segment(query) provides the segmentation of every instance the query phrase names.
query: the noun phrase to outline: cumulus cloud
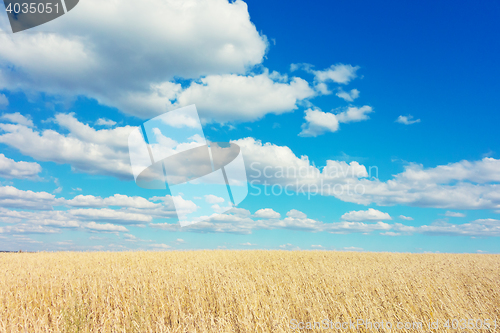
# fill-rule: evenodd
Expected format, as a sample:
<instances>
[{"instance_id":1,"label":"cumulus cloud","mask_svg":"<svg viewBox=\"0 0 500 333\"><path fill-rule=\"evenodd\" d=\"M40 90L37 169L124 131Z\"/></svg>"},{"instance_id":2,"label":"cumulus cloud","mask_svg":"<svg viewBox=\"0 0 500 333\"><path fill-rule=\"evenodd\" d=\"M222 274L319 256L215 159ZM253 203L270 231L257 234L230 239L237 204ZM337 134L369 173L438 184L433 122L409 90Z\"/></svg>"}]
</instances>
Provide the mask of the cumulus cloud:
<instances>
[{"instance_id":1,"label":"cumulus cloud","mask_svg":"<svg viewBox=\"0 0 500 333\"><path fill-rule=\"evenodd\" d=\"M355 247L351 246L352 247L344 247L343 249L346 251L363 251L364 249L359 247Z\"/></svg>"},{"instance_id":2,"label":"cumulus cloud","mask_svg":"<svg viewBox=\"0 0 500 333\"><path fill-rule=\"evenodd\" d=\"M0 207L18 208L25 209L48 210L52 209L53 205L56 205L59 201L55 197L55 195L45 192L34 192L30 190L26 191L18 189L12 186L0 186Z\"/></svg>"},{"instance_id":3,"label":"cumulus cloud","mask_svg":"<svg viewBox=\"0 0 500 333\"><path fill-rule=\"evenodd\" d=\"M414 219L412 217L408 217L403 215L400 215L399 218L405 220L409 220L410 221Z\"/></svg>"},{"instance_id":4,"label":"cumulus cloud","mask_svg":"<svg viewBox=\"0 0 500 333\"><path fill-rule=\"evenodd\" d=\"M3 154L0 154L0 177L11 179L13 178L24 179L37 179L39 174L42 170L41 166L37 163L33 162L27 162L21 161L17 162L12 159L8 158Z\"/></svg>"},{"instance_id":5,"label":"cumulus cloud","mask_svg":"<svg viewBox=\"0 0 500 333\"><path fill-rule=\"evenodd\" d=\"M28 117L23 115L18 112L13 113L3 114L4 115L0 116L0 120L7 121L16 124L23 125L29 127L33 127L34 125L32 120Z\"/></svg>"},{"instance_id":6,"label":"cumulus cloud","mask_svg":"<svg viewBox=\"0 0 500 333\"><path fill-rule=\"evenodd\" d=\"M305 116L304 118L306 122L302 125L302 130L299 134L299 136L310 137L315 137L323 134L327 132L336 132L339 128L339 123L346 123L357 122L369 119L368 113L374 112L370 106L364 106L362 107L347 107L344 111L334 114L335 113L324 112L318 109L309 109L305 111Z\"/></svg>"},{"instance_id":7,"label":"cumulus cloud","mask_svg":"<svg viewBox=\"0 0 500 333\"><path fill-rule=\"evenodd\" d=\"M54 120L58 125L68 130L69 134L62 134L50 129L41 131L21 124L14 124L0 123L0 142L17 149L23 154L32 157L37 160L54 162L60 164L70 164L75 171L96 174L113 176L123 179L132 179L130 163L128 152L128 136L134 127L127 126L111 129L96 130L78 121L73 114L57 114Z\"/></svg>"},{"instance_id":8,"label":"cumulus cloud","mask_svg":"<svg viewBox=\"0 0 500 333\"><path fill-rule=\"evenodd\" d=\"M218 197L214 195L210 194L209 195L205 195L205 201L210 204L213 204L222 203L226 200L224 198Z\"/></svg>"},{"instance_id":9,"label":"cumulus cloud","mask_svg":"<svg viewBox=\"0 0 500 333\"><path fill-rule=\"evenodd\" d=\"M287 213L286 215L291 218L298 219L303 219L307 218L307 215L304 213L295 209L293 209L288 212Z\"/></svg>"},{"instance_id":10,"label":"cumulus cloud","mask_svg":"<svg viewBox=\"0 0 500 333\"><path fill-rule=\"evenodd\" d=\"M479 219L468 223L460 224L453 224L443 221L437 221L429 225L425 225L417 227L407 226L397 223L394 226L394 230L402 233L409 234L417 233L429 235L463 236L470 237L500 237L500 220L492 219Z\"/></svg>"},{"instance_id":11,"label":"cumulus cloud","mask_svg":"<svg viewBox=\"0 0 500 333\"><path fill-rule=\"evenodd\" d=\"M0 94L0 109L5 109L9 105L9 101L7 97L3 94Z\"/></svg>"},{"instance_id":12,"label":"cumulus cloud","mask_svg":"<svg viewBox=\"0 0 500 333\"><path fill-rule=\"evenodd\" d=\"M67 212L73 216L74 216L88 220L113 221L120 224L131 224L140 223L151 222L152 217L148 215L133 213L127 211L117 210L106 208L100 209L72 209Z\"/></svg>"},{"instance_id":13,"label":"cumulus cloud","mask_svg":"<svg viewBox=\"0 0 500 333\"><path fill-rule=\"evenodd\" d=\"M25 91L42 91L52 95L71 96L85 95L96 99L103 104L119 107L125 112L137 114L137 105L126 105L139 94L148 95L155 91L156 87L177 77L189 78L230 73L244 74L248 68L262 62L267 46L266 37L260 35L250 19L246 3L242 1L200 0L148 0L142 2L142 9L138 13L136 0L125 0L103 3L98 0L89 0L79 4L77 13L44 24L42 28L34 28L30 34L0 34L0 89L21 89ZM141 115L145 117L161 112L155 105L144 101ZM13 67L24 75L17 75L8 69ZM9 30L4 19L0 29Z\"/></svg>"},{"instance_id":14,"label":"cumulus cloud","mask_svg":"<svg viewBox=\"0 0 500 333\"><path fill-rule=\"evenodd\" d=\"M103 224L99 224L94 222L90 222L86 224L85 223L84 228L89 229L93 231L106 232L128 232L128 230L123 226L116 225L108 223Z\"/></svg>"},{"instance_id":15,"label":"cumulus cloud","mask_svg":"<svg viewBox=\"0 0 500 333\"><path fill-rule=\"evenodd\" d=\"M446 211L445 216L450 217L465 217L466 215L462 213L449 211Z\"/></svg>"},{"instance_id":16,"label":"cumulus cloud","mask_svg":"<svg viewBox=\"0 0 500 333\"><path fill-rule=\"evenodd\" d=\"M386 181L379 180L372 174L372 170L354 161L350 163L328 160L322 169L313 165L307 156L297 157L289 147L263 143L252 138L246 138L235 141L241 148L245 158L249 180L252 185L263 184L271 185L279 184L283 191L312 195L320 195L333 196L343 201L366 205L375 204L380 206L399 205L453 209L500 209L500 160L488 157L478 161L462 161L425 169L421 164L411 163L405 166L405 170Z\"/></svg>"},{"instance_id":17,"label":"cumulus cloud","mask_svg":"<svg viewBox=\"0 0 500 333\"><path fill-rule=\"evenodd\" d=\"M358 211L351 211L342 215L340 219L351 221L371 221L388 220L392 220L391 216L387 213L382 212L378 210L372 209L374 208L369 208L368 210L362 211L364 210Z\"/></svg>"},{"instance_id":18,"label":"cumulus cloud","mask_svg":"<svg viewBox=\"0 0 500 333\"><path fill-rule=\"evenodd\" d=\"M397 123L400 123L406 125L410 125L412 124L422 122L420 121L422 120L418 119L413 120L413 116L409 115L408 116L404 116L400 115L396 120Z\"/></svg>"},{"instance_id":19,"label":"cumulus cloud","mask_svg":"<svg viewBox=\"0 0 500 333\"><path fill-rule=\"evenodd\" d=\"M381 222L368 224L360 222L341 222L327 223L309 218L302 212L293 209L287 213L285 219L267 218L261 218L254 214L253 218L226 214L207 216L205 221L182 228L178 224L166 223L149 224L151 227L165 230L176 231L184 231L206 233L210 232L221 233L251 234L255 230L263 230L284 229L311 232L327 232L339 234L358 233L362 233L367 234L376 231L386 231L391 229L391 225Z\"/></svg>"},{"instance_id":20,"label":"cumulus cloud","mask_svg":"<svg viewBox=\"0 0 500 333\"><path fill-rule=\"evenodd\" d=\"M105 126L110 127L116 125L116 122L112 120L103 118L99 118L96 122L96 125L101 126Z\"/></svg>"},{"instance_id":21,"label":"cumulus cloud","mask_svg":"<svg viewBox=\"0 0 500 333\"><path fill-rule=\"evenodd\" d=\"M326 69L322 70L313 70L314 65L302 63L304 64L292 64L290 68L292 72L293 71L300 69L315 75L315 80L319 82L333 82L341 84L346 84L357 77L356 73L360 66L354 66L347 64L341 64L341 63L333 65Z\"/></svg>"},{"instance_id":22,"label":"cumulus cloud","mask_svg":"<svg viewBox=\"0 0 500 333\"><path fill-rule=\"evenodd\" d=\"M160 243L162 244L151 244L150 246L157 249L169 249L172 247L166 244Z\"/></svg>"},{"instance_id":23,"label":"cumulus cloud","mask_svg":"<svg viewBox=\"0 0 500 333\"><path fill-rule=\"evenodd\" d=\"M346 101L351 102L358 98L360 93L357 89L353 89L348 92L344 91L343 89L339 87L336 95L340 98L344 99Z\"/></svg>"},{"instance_id":24,"label":"cumulus cloud","mask_svg":"<svg viewBox=\"0 0 500 333\"><path fill-rule=\"evenodd\" d=\"M186 89L182 90L178 87L174 89L176 93L163 98L162 104L168 105L168 109L174 109L192 104L196 105L201 118L205 121L217 121L221 122L234 121L251 121L259 119L268 114L282 114L297 109L297 103L305 99L312 97L316 94L306 81L300 78L296 77L286 81L278 80L266 71L262 74L256 75L240 75L232 74L207 76L198 81L192 82ZM154 96L143 96L150 101ZM173 100L177 101L171 104Z\"/></svg>"}]
</instances>

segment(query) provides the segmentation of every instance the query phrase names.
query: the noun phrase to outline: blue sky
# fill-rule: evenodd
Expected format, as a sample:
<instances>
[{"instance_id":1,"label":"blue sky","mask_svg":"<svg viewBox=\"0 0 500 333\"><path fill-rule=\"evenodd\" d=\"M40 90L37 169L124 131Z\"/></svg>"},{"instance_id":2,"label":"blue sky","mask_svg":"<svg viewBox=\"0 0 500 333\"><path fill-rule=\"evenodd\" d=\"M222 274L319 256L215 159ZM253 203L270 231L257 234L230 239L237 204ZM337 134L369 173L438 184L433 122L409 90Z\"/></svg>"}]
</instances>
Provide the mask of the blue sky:
<instances>
[{"instance_id":1,"label":"blue sky","mask_svg":"<svg viewBox=\"0 0 500 333\"><path fill-rule=\"evenodd\" d=\"M170 1L148 0L141 10L133 0L111 3L95 0L84 0L68 14L41 26L12 35L4 9L0 7L0 230L0 250L51 250L286 249L307 249L414 252L499 252L500 222L499 88L500 6L497 2L474 3L430 2L381 4L364 1L352 2L244 1ZM128 133L148 119L193 103L197 106L207 140L238 143L241 149L251 184L248 197L233 210L186 228L180 228L170 195L163 190L142 189L133 182L127 145ZM289 166L311 170L344 170L335 179L275 176L277 170ZM346 192L315 193L312 189L323 179ZM273 195L271 191L288 186L292 194ZM305 192L296 187L298 183L310 186ZM364 193L347 193L355 188ZM270 176L262 176L266 166Z\"/></svg>"}]
</instances>

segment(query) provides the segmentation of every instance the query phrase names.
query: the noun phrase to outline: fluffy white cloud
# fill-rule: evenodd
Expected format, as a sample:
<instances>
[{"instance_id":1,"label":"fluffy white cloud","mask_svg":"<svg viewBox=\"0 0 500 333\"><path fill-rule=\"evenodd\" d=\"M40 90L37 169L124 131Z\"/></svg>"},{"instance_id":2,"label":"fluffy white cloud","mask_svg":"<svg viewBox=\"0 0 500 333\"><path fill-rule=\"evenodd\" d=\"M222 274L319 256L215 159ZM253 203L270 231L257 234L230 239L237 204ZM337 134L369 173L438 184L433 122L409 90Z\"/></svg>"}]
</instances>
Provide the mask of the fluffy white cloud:
<instances>
[{"instance_id":1,"label":"fluffy white cloud","mask_svg":"<svg viewBox=\"0 0 500 333\"><path fill-rule=\"evenodd\" d=\"M466 215L462 213L457 212L447 211L445 214L445 216L450 217L465 217Z\"/></svg>"},{"instance_id":2,"label":"fluffy white cloud","mask_svg":"<svg viewBox=\"0 0 500 333\"><path fill-rule=\"evenodd\" d=\"M23 161L17 162L12 159L7 158L4 154L0 154L0 177L8 178L29 179L36 179L41 171L42 170L41 166L37 163L31 162L25 162Z\"/></svg>"},{"instance_id":3,"label":"fluffy white cloud","mask_svg":"<svg viewBox=\"0 0 500 333\"><path fill-rule=\"evenodd\" d=\"M112 120L103 118L99 118L96 122L96 125L101 126L105 126L110 127L116 125L116 122Z\"/></svg>"},{"instance_id":4,"label":"fluffy white cloud","mask_svg":"<svg viewBox=\"0 0 500 333\"><path fill-rule=\"evenodd\" d=\"M0 109L4 109L9 105L9 101L7 97L3 94L0 94Z\"/></svg>"},{"instance_id":5,"label":"fluffy white cloud","mask_svg":"<svg viewBox=\"0 0 500 333\"><path fill-rule=\"evenodd\" d=\"M342 88L338 88L338 91L336 95L340 98L345 99L343 100L351 102L358 98L360 93L357 89L353 89L348 92L344 91Z\"/></svg>"},{"instance_id":6,"label":"fluffy white cloud","mask_svg":"<svg viewBox=\"0 0 500 333\"><path fill-rule=\"evenodd\" d=\"M52 209L52 206L57 204L58 202L54 195L46 192L37 192L20 190L14 187L10 186L0 186L0 207L5 207L26 209L30 209L45 210Z\"/></svg>"},{"instance_id":7,"label":"fluffy white cloud","mask_svg":"<svg viewBox=\"0 0 500 333\"><path fill-rule=\"evenodd\" d=\"M214 204L221 203L225 201L224 198L218 197L214 195L210 194L209 195L205 195L205 201L210 204Z\"/></svg>"},{"instance_id":8,"label":"fluffy white cloud","mask_svg":"<svg viewBox=\"0 0 500 333\"><path fill-rule=\"evenodd\" d=\"M345 247L343 248L345 252L346 251L363 251L364 249L359 247L355 247L351 246L352 247Z\"/></svg>"},{"instance_id":9,"label":"fluffy white cloud","mask_svg":"<svg viewBox=\"0 0 500 333\"><path fill-rule=\"evenodd\" d=\"M367 177L368 175L366 168L357 162L347 163L343 161L336 161L328 160L326 166L321 170L317 167L311 164L307 156L302 156L298 158L289 147L283 146L279 146L269 143L264 144L260 141L250 138L246 138L234 141L231 141L239 145L244 155L248 178L251 183L258 183L279 184L284 186L289 185L301 185L303 184L310 185L327 184L343 184L353 178Z\"/></svg>"},{"instance_id":10,"label":"fluffy white cloud","mask_svg":"<svg viewBox=\"0 0 500 333\"><path fill-rule=\"evenodd\" d=\"M68 130L70 134L62 134L52 130L39 131L25 125L0 123L0 143L4 143L37 160L54 162L60 164L70 164L74 170L91 174L100 174L113 176L123 179L132 179L128 147L128 135L134 127L127 126L111 129L96 130L85 124L81 123L72 115L58 114L55 118L55 122Z\"/></svg>"},{"instance_id":11,"label":"fluffy white cloud","mask_svg":"<svg viewBox=\"0 0 500 333\"><path fill-rule=\"evenodd\" d=\"M405 234L422 233L420 234L435 235L460 236L473 237L500 237L500 220L492 219L479 219L468 223L460 224L453 224L442 221L435 222L430 225L425 225L417 227L407 226L397 223L394 226L394 230Z\"/></svg>"},{"instance_id":12,"label":"fluffy white cloud","mask_svg":"<svg viewBox=\"0 0 500 333\"><path fill-rule=\"evenodd\" d=\"M305 118L306 122L302 125L302 130L298 136L311 137L309 136L315 137L323 134L326 132L336 132L339 128L339 123L347 123L368 120L369 118L368 114L374 111L370 106L364 106L362 107L347 107L344 111L334 114L335 113L324 112L318 109L309 109L305 111Z\"/></svg>"},{"instance_id":13,"label":"fluffy white cloud","mask_svg":"<svg viewBox=\"0 0 500 333\"><path fill-rule=\"evenodd\" d=\"M307 218L307 215L304 213L295 209L293 209L288 212L287 213L286 215L291 218L296 219L303 219Z\"/></svg>"},{"instance_id":14,"label":"fluffy white cloud","mask_svg":"<svg viewBox=\"0 0 500 333\"><path fill-rule=\"evenodd\" d=\"M0 120L7 121L13 123L22 125L30 127L34 127L33 121L29 118L25 116L20 114L18 111L14 113L2 114L4 115L0 116Z\"/></svg>"},{"instance_id":15,"label":"fluffy white cloud","mask_svg":"<svg viewBox=\"0 0 500 333\"><path fill-rule=\"evenodd\" d=\"M404 205L453 209L500 209L500 160L485 158L479 161L464 161L428 168L413 163L406 166L405 171L384 182L373 176L372 170L356 162L346 163L342 161L327 161L327 165L322 170L312 165L307 156L297 157L289 147L263 143L252 138L246 138L235 141L242 149L247 167L247 173L251 184L281 185L283 191L312 195L324 195L333 196L341 200L365 205L374 204L383 206L390 205Z\"/></svg>"},{"instance_id":16,"label":"fluffy white cloud","mask_svg":"<svg viewBox=\"0 0 500 333\"><path fill-rule=\"evenodd\" d=\"M50 94L66 96L86 95L97 99L100 103L120 107L124 111L134 114L138 110L133 106L127 107L126 103L133 95L151 93L155 87L176 77L191 78L228 73L244 73L249 67L261 63L267 47L265 36L260 36L250 19L246 4L239 0L232 2L221 0L149 0L141 2L141 10L137 11L137 2L132 0L111 1L104 3L99 0L89 0L79 3L77 11L47 23L40 28L34 28L30 34L0 34L0 89L21 89L27 91L43 91ZM147 116L160 111L144 102L142 115ZM2 17L0 30L9 30L6 19ZM24 75L17 75L8 69L12 67Z\"/></svg>"},{"instance_id":17,"label":"fluffy white cloud","mask_svg":"<svg viewBox=\"0 0 500 333\"><path fill-rule=\"evenodd\" d=\"M342 215L341 219L349 221L373 221L388 220L392 220L391 216L387 213L382 212L378 210L372 209L374 208L369 208L368 210L362 211L364 210L358 211L351 211Z\"/></svg>"},{"instance_id":18,"label":"fluffy white cloud","mask_svg":"<svg viewBox=\"0 0 500 333\"><path fill-rule=\"evenodd\" d=\"M412 217L408 217L403 215L400 215L399 218L401 219L410 221L414 219Z\"/></svg>"},{"instance_id":19,"label":"fluffy white cloud","mask_svg":"<svg viewBox=\"0 0 500 333\"><path fill-rule=\"evenodd\" d=\"M72 209L68 211L68 214L80 218L88 220L111 221L115 221L115 223L124 224L129 224L151 222L152 218L151 216L143 214L132 213L127 211L110 209L108 208L103 208L101 209Z\"/></svg>"},{"instance_id":20,"label":"fluffy white cloud","mask_svg":"<svg viewBox=\"0 0 500 333\"><path fill-rule=\"evenodd\" d=\"M103 198L90 195L79 195L70 200L66 200L65 204L72 207L95 207L116 206L120 207L143 208L155 208L160 206L160 204L153 203L146 199L138 196L132 197L127 196L119 194L115 194L114 196Z\"/></svg>"},{"instance_id":21,"label":"fluffy white cloud","mask_svg":"<svg viewBox=\"0 0 500 333\"><path fill-rule=\"evenodd\" d=\"M178 224L166 223L150 224L151 227L156 228L173 231L185 231L207 233L209 232L224 233L251 234L253 230L267 230L280 229L297 230L309 232L327 232L339 234L358 233L368 234L372 232L381 231L386 231L391 229L391 225L381 222L374 223L350 222L342 222L328 223L308 218L306 214L294 209L287 213L287 217L283 219L271 218L260 218L256 212L252 218L232 215L228 214L214 215L205 217L205 221L182 228Z\"/></svg>"},{"instance_id":22,"label":"fluffy white cloud","mask_svg":"<svg viewBox=\"0 0 500 333\"><path fill-rule=\"evenodd\" d=\"M305 115L304 119L307 122L302 125L302 130L298 136L310 137L309 136L315 137L323 134L326 132L336 132L339 127L339 122L335 114L331 113L323 112L320 110L309 109L305 111Z\"/></svg>"},{"instance_id":23,"label":"fluffy white cloud","mask_svg":"<svg viewBox=\"0 0 500 333\"><path fill-rule=\"evenodd\" d=\"M17 224L19 225L0 227L0 234L47 234L60 233L61 231L57 229L43 226L39 225L23 224Z\"/></svg>"},{"instance_id":24,"label":"fluffy white cloud","mask_svg":"<svg viewBox=\"0 0 500 333\"><path fill-rule=\"evenodd\" d=\"M406 125L410 125L412 124L422 122L420 121L422 120L418 119L413 120L413 116L409 115L408 116L404 116L400 115L396 120L396 122Z\"/></svg>"},{"instance_id":25,"label":"fluffy white cloud","mask_svg":"<svg viewBox=\"0 0 500 333\"><path fill-rule=\"evenodd\" d=\"M360 66L355 66L343 64L339 64L333 65L328 68L324 70L314 70L313 65L309 64L291 64L291 71L302 69L306 71L315 75L315 80L319 82L328 82L330 81L341 84L346 84L357 77L356 73Z\"/></svg>"},{"instance_id":26,"label":"fluffy white cloud","mask_svg":"<svg viewBox=\"0 0 500 333\"><path fill-rule=\"evenodd\" d=\"M267 219L278 219L282 216L280 214L272 209L268 208L264 208L266 209L260 209L255 212L254 217L258 218Z\"/></svg>"}]
</instances>

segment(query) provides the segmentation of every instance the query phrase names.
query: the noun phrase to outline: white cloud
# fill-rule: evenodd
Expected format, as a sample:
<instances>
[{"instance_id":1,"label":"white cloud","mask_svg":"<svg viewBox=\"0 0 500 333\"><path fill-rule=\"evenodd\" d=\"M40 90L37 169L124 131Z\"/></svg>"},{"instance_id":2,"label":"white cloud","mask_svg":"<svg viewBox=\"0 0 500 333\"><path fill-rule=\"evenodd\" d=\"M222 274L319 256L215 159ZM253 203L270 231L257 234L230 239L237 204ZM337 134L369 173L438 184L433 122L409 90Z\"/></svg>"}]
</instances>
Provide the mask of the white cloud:
<instances>
[{"instance_id":1,"label":"white cloud","mask_svg":"<svg viewBox=\"0 0 500 333\"><path fill-rule=\"evenodd\" d=\"M266 209L260 209L256 211L254 215L256 218L269 219L278 219L282 216L280 214L272 209L268 208L264 208Z\"/></svg>"},{"instance_id":2,"label":"white cloud","mask_svg":"<svg viewBox=\"0 0 500 333\"><path fill-rule=\"evenodd\" d=\"M307 156L297 157L289 147L263 143L252 138L244 138L233 142L240 146L244 155L247 172L251 186L266 183L270 186L277 184L281 185L281 189L290 193L333 196L343 201L366 205L375 204L380 206L395 205L404 205L453 209L500 209L500 160L487 157L477 161L464 161L442 165L432 168L425 168L421 165L412 163L405 166L405 170L384 182L376 178L370 166L368 174L366 167L356 162L346 163L342 161L327 160L327 165L321 169L312 165Z\"/></svg>"},{"instance_id":3,"label":"white cloud","mask_svg":"<svg viewBox=\"0 0 500 333\"><path fill-rule=\"evenodd\" d=\"M372 209L374 208L369 208L368 210L364 211L351 211L342 215L340 219L351 221L371 221L388 220L392 220L391 216L387 213L382 212L378 210Z\"/></svg>"},{"instance_id":4,"label":"white cloud","mask_svg":"<svg viewBox=\"0 0 500 333\"><path fill-rule=\"evenodd\" d=\"M49 234L60 233L60 230L53 228L37 225L23 224L19 224L14 226L10 226L0 227L0 234Z\"/></svg>"},{"instance_id":5,"label":"white cloud","mask_svg":"<svg viewBox=\"0 0 500 333\"><path fill-rule=\"evenodd\" d=\"M94 222L90 222L86 224L85 223L84 228L89 229L94 231L105 232L128 232L128 231L125 227L108 223L104 224L99 224Z\"/></svg>"},{"instance_id":6,"label":"white cloud","mask_svg":"<svg viewBox=\"0 0 500 333\"><path fill-rule=\"evenodd\" d=\"M96 125L101 126L106 126L110 127L116 125L116 123L115 121L103 118L99 118L96 122Z\"/></svg>"},{"instance_id":7,"label":"white cloud","mask_svg":"<svg viewBox=\"0 0 500 333\"><path fill-rule=\"evenodd\" d=\"M451 224L444 221L437 221L429 225L425 225L417 227L404 226L403 224L396 223L393 228L395 230L406 234L421 233L419 234L434 235L459 236L474 237L500 237L500 220L492 219L479 219L468 223L460 224Z\"/></svg>"},{"instance_id":8,"label":"white cloud","mask_svg":"<svg viewBox=\"0 0 500 333\"><path fill-rule=\"evenodd\" d=\"M132 197L120 194L116 194L113 196L105 198L97 197L90 195L79 195L70 200L66 200L65 204L72 207L94 207L117 206L121 207L144 208L155 208L160 206L160 204L153 203L146 199L138 196Z\"/></svg>"},{"instance_id":9,"label":"white cloud","mask_svg":"<svg viewBox=\"0 0 500 333\"><path fill-rule=\"evenodd\" d=\"M181 243L185 243L185 240L178 238L180 239L176 239L176 242Z\"/></svg>"},{"instance_id":10,"label":"white cloud","mask_svg":"<svg viewBox=\"0 0 500 333\"><path fill-rule=\"evenodd\" d=\"M339 122L335 114L331 113L323 112L320 110L309 109L305 111L305 116L304 118L306 122L302 126L302 130L298 136L311 137L315 137L323 134L326 132L336 132L339 127Z\"/></svg>"},{"instance_id":11,"label":"white cloud","mask_svg":"<svg viewBox=\"0 0 500 333\"><path fill-rule=\"evenodd\" d=\"M154 248L161 249L170 249L171 247L171 246L161 243L163 244L151 244L150 246Z\"/></svg>"},{"instance_id":12,"label":"white cloud","mask_svg":"<svg viewBox=\"0 0 500 333\"><path fill-rule=\"evenodd\" d=\"M291 218L296 219L306 219L307 217L308 216L304 213L295 209L293 209L288 212L287 213L286 215Z\"/></svg>"},{"instance_id":13,"label":"white cloud","mask_svg":"<svg viewBox=\"0 0 500 333\"><path fill-rule=\"evenodd\" d=\"M306 122L302 125L302 130L298 136L311 137L309 136L315 137L323 134L326 132L336 132L339 128L339 123L344 123L357 122L369 119L368 113L374 112L370 106L356 107L346 107L345 111L336 114L322 111L318 109L309 109L305 111L305 116L304 118Z\"/></svg>"},{"instance_id":14,"label":"white cloud","mask_svg":"<svg viewBox=\"0 0 500 333\"><path fill-rule=\"evenodd\" d=\"M23 161L17 162L12 159L7 158L4 154L0 154L0 177L8 178L29 179L37 179L39 174L42 170L41 166L37 163L33 162L25 162Z\"/></svg>"},{"instance_id":15,"label":"white cloud","mask_svg":"<svg viewBox=\"0 0 500 333\"><path fill-rule=\"evenodd\" d=\"M400 215L399 218L405 220L409 220L410 221L414 219L412 217L408 217L403 215Z\"/></svg>"},{"instance_id":16,"label":"white cloud","mask_svg":"<svg viewBox=\"0 0 500 333\"><path fill-rule=\"evenodd\" d=\"M54 195L46 192L37 192L20 190L14 187L10 186L0 186L0 207L4 207L26 209L49 210L58 202Z\"/></svg>"},{"instance_id":17,"label":"white cloud","mask_svg":"<svg viewBox=\"0 0 500 333\"><path fill-rule=\"evenodd\" d=\"M2 114L4 115L0 116L0 120L7 121L16 124L23 125L28 127L32 127L34 126L33 122L30 118L20 114L18 111L14 113Z\"/></svg>"},{"instance_id":18,"label":"white cloud","mask_svg":"<svg viewBox=\"0 0 500 333\"><path fill-rule=\"evenodd\" d=\"M248 246L255 246L258 244L253 244L249 242L245 242L247 243L242 243L239 245Z\"/></svg>"},{"instance_id":19,"label":"white cloud","mask_svg":"<svg viewBox=\"0 0 500 333\"><path fill-rule=\"evenodd\" d=\"M445 216L450 217L465 217L466 215L462 213L449 211L446 211Z\"/></svg>"},{"instance_id":20,"label":"white cloud","mask_svg":"<svg viewBox=\"0 0 500 333\"><path fill-rule=\"evenodd\" d=\"M299 101L312 97L316 94L306 81L297 77L285 82L277 81L266 70L263 74L255 75L240 75L232 74L207 76L198 82L194 82L182 91L178 89L176 94L163 99L161 104L168 105L168 109L174 109L184 106L195 104L202 119L206 121L216 121L220 122L233 121L252 121L257 120L268 114L281 114L295 110ZM152 96L143 96L150 101ZM174 99L178 101L173 104L169 104Z\"/></svg>"},{"instance_id":21,"label":"white cloud","mask_svg":"<svg viewBox=\"0 0 500 333\"><path fill-rule=\"evenodd\" d=\"M345 99L343 100L351 102L358 98L360 93L357 89L353 89L348 92L344 91L343 89L339 87L336 95L340 98Z\"/></svg>"},{"instance_id":22,"label":"white cloud","mask_svg":"<svg viewBox=\"0 0 500 333\"><path fill-rule=\"evenodd\" d=\"M49 161L61 164L70 164L74 170L91 174L99 174L113 176L123 179L131 179L132 176L128 151L128 135L134 127L128 126L110 129L95 130L89 126L79 122L73 115L57 114L54 122L68 130L70 134L61 134L53 130L46 130L42 132L24 125L0 123L0 142L8 145L19 150L22 154L30 156L41 161Z\"/></svg>"},{"instance_id":23,"label":"white cloud","mask_svg":"<svg viewBox=\"0 0 500 333\"><path fill-rule=\"evenodd\" d=\"M320 248L320 249L325 247L321 246L323 245L311 245L311 248Z\"/></svg>"},{"instance_id":24,"label":"white cloud","mask_svg":"<svg viewBox=\"0 0 500 333\"><path fill-rule=\"evenodd\" d=\"M3 94L0 94L0 109L4 109L9 105L9 101L7 97Z\"/></svg>"},{"instance_id":25,"label":"white cloud","mask_svg":"<svg viewBox=\"0 0 500 333\"><path fill-rule=\"evenodd\" d=\"M355 66L343 64L339 64L333 65L328 68L324 70L313 70L311 65L304 64L300 66L307 71L315 75L315 79L320 82L325 82L332 81L336 83L342 84L346 84L357 77L356 71L359 69L359 66ZM292 70L298 67L292 66Z\"/></svg>"},{"instance_id":26,"label":"white cloud","mask_svg":"<svg viewBox=\"0 0 500 333\"><path fill-rule=\"evenodd\" d=\"M396 122L406 125L410 125L412 124L422 122L420 121L422 120L418 119L413 120L413 116L409 115L408 116L404 116L400 115L397 119Z\"/></svg>"},{"instance_id":27,"label":"white cloud","mask_svg":"<svg viewBox=\"0 0 500 333\"><path fill-rule=\"evenodd\" d=\"M152 218L151 216L143 214L132 213L127 211L108 209L107 207L102 209L74 209L68 210L68 213L73 216L89 220L110 221L115 221L115 223L124 224L129 224L151 222Z\"/></svg>"},{"instance_id":28,"label":"white cloud","mask_svg":"<svg viewBox=\"0 0 500 333\"><path fill-rule=\"evenodd\" d=\"M382 233L380 234L382 235L394 237L402 235L400 234L402 233L390 232L391 231Z\"/></svg>"},{"instance_id":29,"label":"white cloud","mask_svg":"<svg viewBox=\"0 0 500 333\"><path fill-rule=\"evenodd\" d=\"M363 251L363 248L356 247L350 246L352 247L344 247L343 249L346 251Z\"/></svg>"},{"instance_id":30,"label":"white cloud","mask_svg":"<svg viewBox=\"0 0 500 333\"><path fill-rule=\"evenodd\" d=\"M222 203L226 200L224 198L218 197L214 195L210 194L209 195L205 195L205 201L210 204L213 204Z\"/></svg>"},{"instance_id":31,"label":"white cloud","mask_svg":"<svg viewBox=\"0 0 500 333\"><path fill-rule=\"evenodd\" d=\"M260 35L250 19L246 3L238 0L233 2L214 0L146 0L141 2L141 10L137 12L137 2L133 0L112 1L104 4L99 0L90 0L79 3L77 13L48 22L40 28L34 28L30 34L0 34L0 89L21 89L27 91L43 91L49 94L65 96L85 95L96 99L102 104L121 107L122 111L147 117L160 111L147 100L142 101L142 112L134 105L126 105L134 95L152 93L157 85L176 77L191 78L228 73L245 73L249 67L262 62L267 46L267 39ZM16 75L10 71L9 67L14 67L24 75ZM7 30L5 21L0 29Z\"/></svg>"}]
</instances>

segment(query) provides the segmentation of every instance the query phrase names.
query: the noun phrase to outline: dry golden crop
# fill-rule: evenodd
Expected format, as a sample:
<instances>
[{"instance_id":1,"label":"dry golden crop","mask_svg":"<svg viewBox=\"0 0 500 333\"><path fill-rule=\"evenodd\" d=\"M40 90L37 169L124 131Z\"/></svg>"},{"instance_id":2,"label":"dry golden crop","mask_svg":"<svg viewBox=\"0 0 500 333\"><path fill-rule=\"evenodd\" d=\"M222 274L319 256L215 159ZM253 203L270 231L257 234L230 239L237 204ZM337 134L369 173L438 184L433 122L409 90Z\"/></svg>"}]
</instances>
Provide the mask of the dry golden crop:
<instances>
[{"instance_id":1,"label":"dry golden crop","mask_svg":"<svg viewBox=\"0 0 500 333\"><path fill-rule=\"evenodd\" d=\"M192 251L188 252L38 253L0 254L0 332L292 332L296 327L325 320L332 326L364 319L365 324L354 328L344 325L344 329L320 329L295 331L389 332L374 324L390 322L393 326L392 332L430 332L427 323L439 321L440 328L431 332L494 332L494 320L500 325L500 256L479 254L407 254L306 251ZM454 330L451 325L471 325L472 318L477 320L473 329ZM415 325L410 329L397 329L397 323ZM448 319L450 329L443 327ZM490 324L490 329L486 328L486 318ZM421 329L416 325L419 321L423 324Z\"/></svg>"}]
</instances>

